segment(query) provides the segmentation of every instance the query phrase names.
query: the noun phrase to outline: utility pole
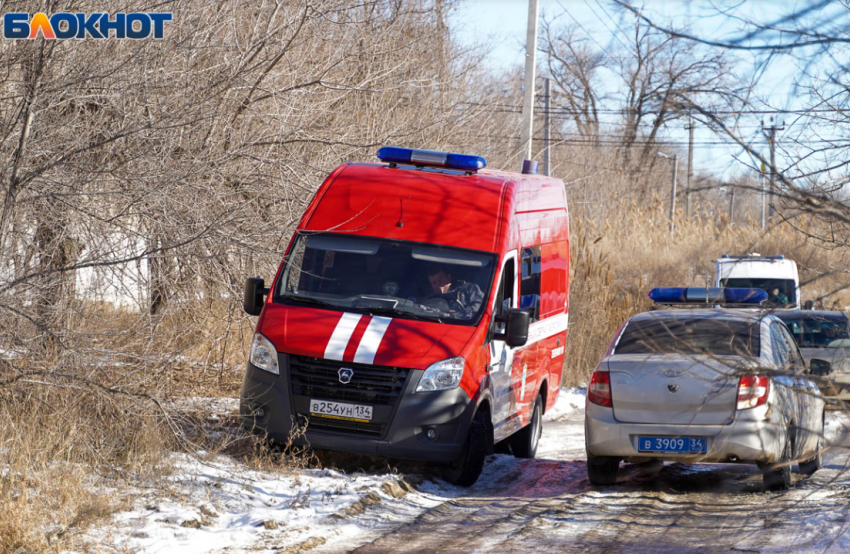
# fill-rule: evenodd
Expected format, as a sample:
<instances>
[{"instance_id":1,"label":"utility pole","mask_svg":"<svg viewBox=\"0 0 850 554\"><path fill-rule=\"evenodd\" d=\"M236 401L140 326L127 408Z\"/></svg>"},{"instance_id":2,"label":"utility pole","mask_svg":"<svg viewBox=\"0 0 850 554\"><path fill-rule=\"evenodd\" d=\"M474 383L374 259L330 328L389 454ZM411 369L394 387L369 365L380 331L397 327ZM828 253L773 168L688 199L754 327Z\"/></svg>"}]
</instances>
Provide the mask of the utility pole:
<instances>
[{"instance_id":1,"label":"utility pole","mask_svg":"<svg viewBox=\"0 0 850 554\"><path fill-rule=\"evenodd\" d=\"M733 183L730 187L729 208L729 226L733 225L734 221L734 215L735 193L736 191Z\"/></svg>"},{"instance_id":2,"label":"utility pole","mask_svg":"<svg viewBox=\"0 0 850 554\"><path fill-rule=\"evenodd\" d=\"M545 97L544 142L544 159L543 157L544 173L546 176L550 176L550 146L551 142L550 117L550 90L551 80L547 77L545 80Z\"/></svg>"},{"instance_id":3,"label":"utility pole","mask_svg":"<svg viewBox=\"0 0 850 554\"><path fill-rule=\"evenodd\" d=\"M673 160L673 167L671 187L670 214L669 213L671 235L673 234L675 225L674 221L676 198L677 175L678 165L678 155L674 153Z\"/></svg>"},{"instance_id":4,"label":"utility pole","mask_svg":"<svg viewBox=\"0 0 850 554\"><path fill-rule=\"evenodd\" d=\"M671 157L659 151L655 156L667 159L672 159L673 166L671 188L670 208L669 215L669 220L671 236L673 235L675 227L674 220L676 200L677 177L678 165L678 155L675 154Z\"/></svg>"},{"instance_id":5,"label":"utility pole","mask_svg":"<svg viewBox=\"0 0 850 554\"><path fill-rule=\"evenodd\" d=\"M538 25L539 7L538 0L529 0L528 21L526 50L524 90L522 112L521 135L521 152L524 159L532 159L533 106L534 102L536 62L536 48Z\"/></svg>"},{"instance_id":6,"label":"utility pole","mask_svg":"<svg viewBox=\"0 0 850 554\"><path fill-rule=\"evenodd\" d=\"M761 170L759 174L760 179L761 199L761 229L764 230L766 226L766 196L764 178L765 167L763 163L762 163L760 168Z\"/></svg>"},{"instance_id":7,"label":"utility pole","mask_svg":"<svg viewBox=\"0 0 850 554\"><path fill-rule=\"evenodd\" d=\"M770 119L771 123L770 127L764 128L764 123L762 120L762 129L768 133L768 140L770 151L770 166L769 189L769 212L768 221L772 222L775 212L774 202L775 184L775 137L776 131L781 131L785 129L784 124L784 120L781 127L777 127L774 123L772 115Z\"/></svg>"},{"instance_id":8,"label":"utility pole","mask_svg":"<svg viewBox=\"0 0 850 554\"><path fill-rule=\"evenodd\" d=\"M686 184L685 203L685 219L689 221L690 213L690 203L691 181L693 174L693 153L694 131L694 127L691 115L689 111L689 120L686 128L689 132L688 164Z\"/></svg>"}]
</instances>

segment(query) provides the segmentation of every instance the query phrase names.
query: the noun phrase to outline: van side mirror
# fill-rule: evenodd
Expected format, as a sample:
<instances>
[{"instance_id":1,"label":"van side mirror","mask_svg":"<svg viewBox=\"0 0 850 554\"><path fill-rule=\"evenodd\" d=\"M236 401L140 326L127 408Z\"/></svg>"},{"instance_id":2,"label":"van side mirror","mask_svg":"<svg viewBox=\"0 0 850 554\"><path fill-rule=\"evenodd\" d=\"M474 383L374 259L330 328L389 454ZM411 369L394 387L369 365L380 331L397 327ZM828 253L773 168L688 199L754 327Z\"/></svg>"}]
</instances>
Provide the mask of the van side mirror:
<instances>
[{"instance_id":1,"label":"van side mirror","mask_svg":"<svg viewBox=\"0 0 850 554\"><path fill-rule=\"evenodd\" d=\"M269 289L264 287L264 280L260 278L247 278L244 289L243 306L244 311L249 315L257 316L261 313L264 302L264 297L269 294Z\"/></svg>"},{"instance_id":2,"label":"van side mirror","mask_svg":"<svg viewBox=\"0 0 850 554\"><path fill-rule=\"evenodd\" d=\"M822 376L827 376L832 372L832 368L830 362L820 359L816 359L814 358L810 360L810 364L809 373L813 375Z\"/></svg>"},{"instance_id":3,"label":"van side mirror","mask_svg":"<svg viewBox=\"0 0 850 554\"><path fill-rule=\"evenodd\" d=\"M505 317L505 333L495 334L494 339L504 341L508 346L513 348L525 345L528 339L528 335L530 322L530 316L527 311L519 309L509 309Z\"/></svg>"}]
</instances>

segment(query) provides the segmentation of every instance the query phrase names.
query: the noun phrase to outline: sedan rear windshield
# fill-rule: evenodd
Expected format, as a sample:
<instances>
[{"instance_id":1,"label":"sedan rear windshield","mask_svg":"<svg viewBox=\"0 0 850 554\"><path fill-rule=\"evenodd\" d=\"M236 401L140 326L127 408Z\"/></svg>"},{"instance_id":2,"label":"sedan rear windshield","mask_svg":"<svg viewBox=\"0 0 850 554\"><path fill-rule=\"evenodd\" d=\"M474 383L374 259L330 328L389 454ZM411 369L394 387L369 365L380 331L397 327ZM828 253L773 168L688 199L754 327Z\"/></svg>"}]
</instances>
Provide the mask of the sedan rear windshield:
<instances>
[{"instance_id":1,"label":"sedan rear windshield","mask_svg":"<svg viewBox=\"0 0 850 554\"><path fill-rule=\"evenodd\" d=\"M759 322L728 319L704 319L656 317L630 321L627 325L615 349L615 354L708 354L721 356L730 355L754 357L759 355Z\"/></svg>"}]
</instances>

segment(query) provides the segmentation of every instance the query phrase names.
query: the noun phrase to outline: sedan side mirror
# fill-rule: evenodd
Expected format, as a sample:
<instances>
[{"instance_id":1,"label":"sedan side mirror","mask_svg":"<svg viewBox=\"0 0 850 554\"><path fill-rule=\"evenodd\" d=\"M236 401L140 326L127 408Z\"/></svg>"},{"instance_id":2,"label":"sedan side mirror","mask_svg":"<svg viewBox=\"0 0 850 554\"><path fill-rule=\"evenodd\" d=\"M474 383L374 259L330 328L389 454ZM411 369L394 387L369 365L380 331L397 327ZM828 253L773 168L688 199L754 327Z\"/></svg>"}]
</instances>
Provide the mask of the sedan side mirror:
<instances>
[{"instance_id":1,"label":"sedan side mirror","mask_svg":"<svg viewBox=\"0 0 850 554\"><path fill-rule=\"evenodd\" d=\"M813 375L822 376L827 376L832 372L832 368L830 362L820 359L816 359L814 358L810 360L810 366L809 373Z\"/></svg>"},{"instance_id":2,"label":"sedan side mirror","mask_svg":"<svg viewBox=\"0 0 850 554\"><path fill-rule=\"evenodd\" d=\"M269 293L269 289L264 287L264 280L260 278L247 278L244 289L243 306L244 311L249 315L257 316L261 313L264 303L264 299Z\"/></svg>"},{"instance_id":3,"label":"sedan side mirror","mask_svg":"<svg viewBox=\"0 0 850 554\"><path fill-rule=\"evenodd\" d=\"M528 335L530 322L530 314L524 310L516 309L509 309L506 315L506 319L505 332L494 336L496 340L504 340L508 346L513 348L525 345L528 339Z\"/></svg>"}]
</instances>

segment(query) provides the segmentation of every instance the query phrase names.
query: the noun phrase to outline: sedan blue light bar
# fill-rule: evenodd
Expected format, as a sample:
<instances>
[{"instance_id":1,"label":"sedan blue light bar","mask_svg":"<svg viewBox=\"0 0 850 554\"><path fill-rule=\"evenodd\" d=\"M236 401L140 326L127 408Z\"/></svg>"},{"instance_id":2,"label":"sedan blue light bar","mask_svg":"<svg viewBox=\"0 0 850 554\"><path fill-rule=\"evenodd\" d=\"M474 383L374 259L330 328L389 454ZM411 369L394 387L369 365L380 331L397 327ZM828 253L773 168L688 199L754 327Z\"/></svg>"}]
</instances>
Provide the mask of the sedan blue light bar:
<instances>
[{"instance_id":1,"label":"sedan blue light bar","mask_svg":"<svg viewBox=\"0 0 850 554\"><path fill-rule=\"evenodd\" d=\"M768 293L761 289L749 288L694 287L660 287L651 289L649 293L649 298L658 304L735 304L739 305L744 304L757 305L768 300Z\"/></svg>"},{"instance_id":2,"label":"sedan blue light bar","mask_svg":"<svg viewBox=\"0 0 850 554\"><path fill-rule=\"evenodd\" d=\"M478 156L437 151L386 146L379 149L377 156L380 160L392 164L408 164L423 167L425 166L459 170L469 172L476 172L486 167L486 160L482 157Z\"/></svg>"}]
</instances>

